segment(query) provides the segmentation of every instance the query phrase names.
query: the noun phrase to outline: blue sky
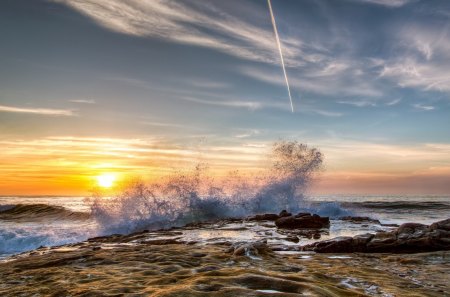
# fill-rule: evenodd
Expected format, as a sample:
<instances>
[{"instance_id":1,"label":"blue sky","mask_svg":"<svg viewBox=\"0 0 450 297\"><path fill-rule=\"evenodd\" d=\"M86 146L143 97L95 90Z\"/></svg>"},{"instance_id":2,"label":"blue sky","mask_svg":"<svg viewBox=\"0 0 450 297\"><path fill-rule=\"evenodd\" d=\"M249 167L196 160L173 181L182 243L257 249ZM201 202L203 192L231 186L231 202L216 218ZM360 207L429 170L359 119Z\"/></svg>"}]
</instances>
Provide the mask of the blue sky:
<instances>
[{"instance_id":1,"label":"blue sky","mask_svg":"<svg viewBox=\"0 0 450 297\"><path fill-rule=\"evenodd\" d=\"M173 148L181 153L200 151L211 161L227 166L259 167L256 156L277 139L296 139L322 149L326 157L327 170L318 192L352 192L375 191L382 180L389 185L387 192L403 192L412 183L423 182L413 192L449 193L450 189L445 181L450 175L450 1L407 0L272 1L291 87L295 112L291 113L287 93L266 1L161 1L77 0L37 1L7 0L0 3L0 139L12 161L0 161L1 172L6 176L17 173L22 168L10 165L20 159L25 167L30 164L37 142L47 149L59 146L62 138L76 144L92 141L119 143L149 148ZM163 165L137 150L143 165L159 168ZM127 156L118 156L118 163L111 162L109 170L121 170ZM54 171L45 178L58 174L61 164L53 164ZM79 150L76 167L92 161L79 161ZM32 178L40 176L38 164Z\"/></svg>"}]
</instances>

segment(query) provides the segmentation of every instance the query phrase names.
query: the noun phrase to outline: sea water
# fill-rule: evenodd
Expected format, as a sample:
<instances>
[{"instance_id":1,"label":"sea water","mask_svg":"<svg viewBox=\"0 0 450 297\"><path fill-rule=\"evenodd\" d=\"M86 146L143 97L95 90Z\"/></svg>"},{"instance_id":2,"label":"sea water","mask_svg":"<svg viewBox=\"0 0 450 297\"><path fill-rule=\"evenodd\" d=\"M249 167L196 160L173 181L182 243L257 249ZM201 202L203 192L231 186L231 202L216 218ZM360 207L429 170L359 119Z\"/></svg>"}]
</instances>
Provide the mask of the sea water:
<instances>
[{"instance_id":1,"label":"sea water","mask_svg":"<svg viewBox=\"0 0 450 297\"><path fill-rule=\"evenodd\" d=\"M4 258L10 255L32 250L42 246L54 246L83 241L91 237L116 233L114 229L109 229L102 225L104 221L100 220L91 213L93 209L92 201L81 197L57 197L53 196L25 197L9 197L0 197L0 257ZM329 233L320 240L341 236L352 236L369 232L370 233L387 229L379 224L371 223L354 224L349 222L335 219L346 215L367 216L379 220L383 223L391 223L400 224L406 222L414 222L427 224L450 217L450 196L427 196L337 195L304 197L302 210L313 212L325 216L330 216L332 220ZM243 239L250 239L259 240L265 237L273 241L282 240L283 236L277 233L275 228L249 222L230 224L226 226L213 226L185 231L183 235L187 241L191 240L209 242L217 240L238 241ZM139 225L134 224L125 229L121 233L133 232L133 227L145 228L145 221L140 218ZM306 244L312 240L304 240L297 244ZM18 211L10 213L15 206ZM134 219L131 216L123 221ZM126 205L133 208L137 205ZM170 221L161 221L165 224ZM150 229L155 225L149 225ZM288 242L282 244L294 244ZM17 208L18 204L23 207Z\"/></svg>"}]
</instances>

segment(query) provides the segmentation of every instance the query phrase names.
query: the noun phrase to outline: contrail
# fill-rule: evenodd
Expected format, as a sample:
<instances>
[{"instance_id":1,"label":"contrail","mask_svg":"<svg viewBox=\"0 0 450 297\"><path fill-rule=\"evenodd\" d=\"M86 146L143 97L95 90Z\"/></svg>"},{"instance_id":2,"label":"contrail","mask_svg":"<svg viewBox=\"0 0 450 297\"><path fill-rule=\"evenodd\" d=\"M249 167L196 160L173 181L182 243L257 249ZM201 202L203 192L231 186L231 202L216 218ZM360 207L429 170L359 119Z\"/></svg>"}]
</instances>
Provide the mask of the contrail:
<instances>
[{"instance_id":1,"label":"contrail","mask_svg":"<svg viewBox=\"0 0 450 297\"><path fill-rule=\"evenodd\" d=\"M268 4L272 23L275 35L278 48L281 60L281 63L287 88L289 98L292 112L294 112L294 110L290 87L286 70L283 56L282 51L281 44L278 33L276 23L271 4L271 0L268 0Z\"/></svg>"}]
</instances>

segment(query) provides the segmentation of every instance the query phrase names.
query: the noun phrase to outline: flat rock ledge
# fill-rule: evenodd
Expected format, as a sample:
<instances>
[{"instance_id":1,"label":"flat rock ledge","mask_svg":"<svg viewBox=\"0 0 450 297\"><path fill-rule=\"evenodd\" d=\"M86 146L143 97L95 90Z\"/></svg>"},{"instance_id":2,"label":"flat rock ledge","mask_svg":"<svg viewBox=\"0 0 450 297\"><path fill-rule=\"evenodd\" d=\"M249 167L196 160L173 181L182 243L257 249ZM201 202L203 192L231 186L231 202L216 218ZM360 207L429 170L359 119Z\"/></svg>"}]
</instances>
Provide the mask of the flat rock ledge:
<instances>
[{"instance_id":1,"label":"flat rock ledge","mask_svg":"<svg viewBox=\"0 0 450 297\"><path fill-rule=\"evenodd\" d=\"M428 225L413 223L406 223L401 225L395 230L387 232L379 232L375 234L365 234L352 237L340 237L329 240L317 242L302 247L302 251L313 251L319 253L351 253L355 252L368 253L411 253L428 252L450 250L450 218Z\"/></svg>"}]
</instances>

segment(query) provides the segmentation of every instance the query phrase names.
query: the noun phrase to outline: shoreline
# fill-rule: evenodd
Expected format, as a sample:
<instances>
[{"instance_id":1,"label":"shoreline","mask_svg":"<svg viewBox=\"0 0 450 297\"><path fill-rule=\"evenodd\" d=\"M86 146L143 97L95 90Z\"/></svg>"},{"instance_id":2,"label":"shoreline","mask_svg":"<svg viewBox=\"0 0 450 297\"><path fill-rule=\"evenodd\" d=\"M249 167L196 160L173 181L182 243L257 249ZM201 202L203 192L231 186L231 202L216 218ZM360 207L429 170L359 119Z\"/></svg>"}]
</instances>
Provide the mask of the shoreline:
<instances>
[{"instance_id":1,"label":"shoreline","mask_svg":"<svg viewBox=\"0 0 450 297\"><path fill-rule=\"evenodd\" d=\"M30 252L12 256L0 263L0 295L5 296L31 296L35 294L49 296L279 296L297 296L301 294L312 296L443 296L450 293L450 251L440 251L410 254L376 253L333 253L323 254L302 250L294 243L283 247L270 242L270 234L266 240L213 240L186 240L182 237L189 233L220 229L237 234L245 232L245 225L239 227L233 220L219 224L205 223L165 230L139 232L127 235L113 235L94 238L78 243L48 248L44 247ZM257 227L265 225L274 227L269 220L247 222Z\"/></svg>"}]
</instances>

